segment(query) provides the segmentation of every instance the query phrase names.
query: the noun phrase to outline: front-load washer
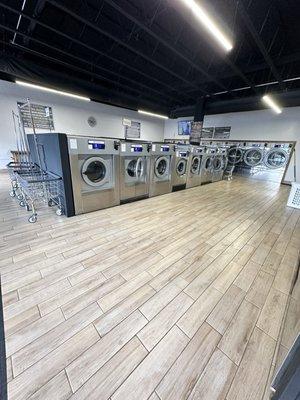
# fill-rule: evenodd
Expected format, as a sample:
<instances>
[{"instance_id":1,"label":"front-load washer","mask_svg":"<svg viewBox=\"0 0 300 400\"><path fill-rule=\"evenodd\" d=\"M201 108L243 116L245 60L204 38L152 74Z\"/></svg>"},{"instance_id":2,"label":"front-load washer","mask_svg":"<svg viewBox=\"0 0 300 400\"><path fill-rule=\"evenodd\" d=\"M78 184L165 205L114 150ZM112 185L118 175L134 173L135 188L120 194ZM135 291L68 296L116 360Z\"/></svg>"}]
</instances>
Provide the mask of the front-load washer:
<instances>
[{"instance_id":1,"label":"front-load washer","mask_svg":"<svg viewBox=\"0 0 300 400\"><path fill-rule=\"evenodd\" d=\"M171 175L173 167L175 152L174 145L170 144L160 143L152 143L152 150L150 168L150 188L149 193L150 197L166 194L172 191L171 179Z\"/></svg>"},{"instance_id":2,"label":"front-load washer","mask_svg":"<svg viewBox=\"0 0 300 400\"><path fill-rule=\"evenodd\" d=\"M227 149L223 147L219 147L216 151L216 152L215 156L213 160L212 177L212 182L216 182L222 180L223 178L224 172L227 166Z\"/></svg>"},{"instance_id":3,"label":"front-load washer","mask_svg":"<svg viewBox=\"0 0 300 400\"><path fill-rule=\"evenodd\" d=\"M120 198L121 202L126 202L149 197L150 164L151 152L152 144L148 142L144 142L122 141L120 151Z\"/></svg>"},{"instance_id":4,"label":"front-load washer","mask_svg":"<svg viewBox=\"0 0 300 400\"><path fill-rule=\"evenodd\" d=\"M242 162L243 162L244 156L244 151L245 149L237 145L236 145L229 148L227 154L228 159L228 163L231 165L236 165Z\"/></svg>"},{"instance_id":5,"label":"front-load washer","mask_svg":"<svg viewBox=\"0 0 300 400\"><path fill-rule=\"evenodd\" d=\"M264 157L264 148L260 146L252 146L245 151L243 160L246 165L246 166L251 167L251 168L256 167L262 164Z\"/></svg>"},{"instance_id":6,"label":"front-load washer","mask_svg":"<svg viewBox=\"0 0 300 400\"><path fill-rule=\"evenodd\" d=\"M75 211L75 215L98 210L120 204L119 177L119 152L120 142L117 140L102 138L96 138L80 136L68 136L68 145L73 193Z\"/></svg>"},{"instance_id":7,"label":"front-load washer","mask_svg":"<svg viewBox=\"0 0 300 400\"><path fill-rule=\"evenodd\" d=\"M182 190L186 188L188 168L189 157L191 149L191 145L177 145L175 152L175 158L173 166L172 175L172 191Z\"/></svg>"},{"instance_id":8,"label":"front-load washer","mask_svg":"<svg viewBox=\"0 0 300 400\"><path fill-rule=\"evenodd\" d=\"M288 153L285 149L278 147L274 147L266 153L264 159L264 165L269 169L279 169L285 167L288 162L289 158L289 154Z\"/></svg>"},{"instance_id":9,"label":"front-load washer","mask_svg":"<svg viewBox=\"0 0 300 400\"><path fill-rule=\"evenodd\" d=\"M201 185L201 168L204 151L204 147L198 146L192 146L189 158L189 160L187 178L187 183L185 187L190 188Z\"/></svg>"},{"instance_id":10,"label":"front-load washer","mask_svg":"<svg viewBox=\"0 0 300 400\"><path fill-rule=\"evenodd\" d=\"M213 163L216 152L216 148L212 147L206 147L203 155L201 169L201 184L204 184L211 183L213 178Z\"/></svg>"}]
</instances>

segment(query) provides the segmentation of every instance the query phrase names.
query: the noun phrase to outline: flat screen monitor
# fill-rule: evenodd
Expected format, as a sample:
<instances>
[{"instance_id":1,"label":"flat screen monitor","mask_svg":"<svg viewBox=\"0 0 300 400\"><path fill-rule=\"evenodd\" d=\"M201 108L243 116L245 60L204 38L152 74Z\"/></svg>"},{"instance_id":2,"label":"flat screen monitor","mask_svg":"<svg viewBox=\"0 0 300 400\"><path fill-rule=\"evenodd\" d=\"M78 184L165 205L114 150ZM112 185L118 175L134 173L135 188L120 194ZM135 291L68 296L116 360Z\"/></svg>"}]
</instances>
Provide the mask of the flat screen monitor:
<instances>
[{"instance_id":1,"label":"flat screen monitor","mask_svg":"<svg viewBox=\"0 0 300 400\"><path fill-rule=\"evenodd\" d=\"M178 124L178 135L190 135L191 133L191 129L192 121L190 120L186 120L184 121L179 121Z\"/></svg>"}]
</instances>

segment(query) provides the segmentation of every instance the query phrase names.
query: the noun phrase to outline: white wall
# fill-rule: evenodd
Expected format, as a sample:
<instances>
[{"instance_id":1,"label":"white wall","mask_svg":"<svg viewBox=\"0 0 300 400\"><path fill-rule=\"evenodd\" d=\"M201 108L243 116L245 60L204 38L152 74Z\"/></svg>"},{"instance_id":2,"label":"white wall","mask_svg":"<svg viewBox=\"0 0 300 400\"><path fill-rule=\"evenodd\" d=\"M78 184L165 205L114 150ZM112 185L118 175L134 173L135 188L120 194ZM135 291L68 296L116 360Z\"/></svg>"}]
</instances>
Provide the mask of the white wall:
<instances>
[{"instance_id":1,"label":"white wall","mask_svg":"<svg viewBox=\"0 0 300 400\"><path fill-rule=\"evenodd\" d=\"M48 93L33 89L25 88L10 82L0 81L0 168L4 168L7 163L10 159L10 149L16 149L12 115L12 110L17 111L17 101L25 101L28 97L32 102L52 106L53 110L55 128L55 132L105 137L115 137L124 138L124 127L122 124L122 118L126 117L135 121L141 122L141 140L162 141L164 133L164 121L151 117L143 116L134 111L93 102L86 102ZM92 128L88 125L87 120L89 116L94 116L97 121L96 127Z\"/></svg>"},{"instance_id":2,"label":"white wall","mask_svg":"<svg viewBox=\"0 0 300 400\"><path fill-rule=\"evenodd\" d=\"M231 139L252 140L297 141L296 152L295 156L296 160L296 179L300 183L300 107L284 108L282 114L278 115L274 114L271 110L266 110L243 112L223 114L205 116L204 123L204 127L219 126L231 126ZM165 128L164 135L165 139L182 138L189 138L185 136L178 136L177 123L178 120L168 120L165 124ZM294 159L292 161L286 177L288 181L293 180ZM179 118L182 120L190 118Z\"/></svg>"}]
</instances>

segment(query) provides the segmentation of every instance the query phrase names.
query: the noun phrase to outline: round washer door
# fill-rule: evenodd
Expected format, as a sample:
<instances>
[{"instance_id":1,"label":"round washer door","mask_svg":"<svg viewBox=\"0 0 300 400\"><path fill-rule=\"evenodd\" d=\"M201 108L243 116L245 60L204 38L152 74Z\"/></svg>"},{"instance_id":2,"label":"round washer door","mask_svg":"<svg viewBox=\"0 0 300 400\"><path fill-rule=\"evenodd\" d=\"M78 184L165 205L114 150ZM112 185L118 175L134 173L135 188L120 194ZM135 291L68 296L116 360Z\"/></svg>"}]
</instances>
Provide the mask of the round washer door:
<instances>
[{"instance_id":1,"label":"round washer door","mask_svg":"<svg viewBox=\"0 0 300 400\"><path fill-rule=\"evenodd\" d=\"M234 147L233 147L228 150L228 160L230 164L236 164L242 161L243 159L243 152L240 148Z\"/></svg>"},{"instance_id":2,"label":"round washer door","mask_svg":"<svg viewBox=\"0 0 300 400\"><path fill-rule=\"evenodd\" d=\"M213 164L213 160L212 157L207 157L205 161L204 168L206 170L212 169L211 168Z\"/></svg>"},{"instance_id":3,"label":"round washer door","mask_svg":"<svg viewBox=\"0 0 300 400\"><path fill-rule=\"evenodd\" d=\"M144 163L144 159L140 157L139 158L135 158L129 161L129 162L126 169L126 173L127 173L129 177L134 178L141 178L143 175L145 166Z\"/></svg>"},{"instance_id":4,"label":"round washer door","mask_svg":"<svg viewBox=\"0 0 300 400\"><path fill-rule=\"evenodd\" d=\"M276 148L272 148L266 155L264 161L265 165L269 168L274 169L278 169L284 167L287 163L289 155L288 154L285 150Z\"/></svg>"},{"instance_id":5,"label":"round washer door","mask_svg":"<svg viewBox=\"0 0 300 400\"><path fill-rule=\"evenodd\" d=\"M258 148L253 148L247 150L244 156L244 161L246 165L253 167L258 165L262 163L263 159L263 150Z\"/></svg>"},{"instance_id":6,"label":"round washer door","mask_svg":"<svg viewBox=\"0 0 300 400\"><path fill-rule=\"evenodd\" d=\"M108 179L107 176L109 172L107 161L99 157L91 157L84 161L82 166L81 173L82 177L86 184L93 187L100 187L106 183Z\"/></svg>"},{"instance_id":7,"label":"round washer door","mask_svg":"<svg viewBox=\"0 0 300 400\"><path fill-rule=\"evenodd\" d=\"M159 157L156 161L154 167L154 172L157 178L163 179L164 178L169 174L169 159L166 157Z\"/></svg>"},{"instance_id":8,"label":"round washer door","mask_svg":"<svg viewBox=\"0 0 300 400\"><path fill-rule=\"evenodd\" d=\"M192 159L191 165L191 169L190 170L192 174L197 174L199 172L200 164L200 157L198 156L194 156Z\"/></svg>"},{"instance_id":9,"label":"round washer door","mask_svg":"<svg viewBox=\"0 0 300 400\"><path fill-rule=\"evenodd\" d=\"M186 172L187 160L185 159L180 159L177 164L176 169L177 173L179 176L183 176Z\"/></svg>"},{"instance_id":10,"label":"round washer door","mask_svg":"<svg viewBox=\"0 0 300 400\"><path fill-rule=\"evenodd\" d=\"M217 172L218 170L219 172L222 168L222 157L220 156L216 156L213 160L213 170Z\"/></svg>"}]
</instances>

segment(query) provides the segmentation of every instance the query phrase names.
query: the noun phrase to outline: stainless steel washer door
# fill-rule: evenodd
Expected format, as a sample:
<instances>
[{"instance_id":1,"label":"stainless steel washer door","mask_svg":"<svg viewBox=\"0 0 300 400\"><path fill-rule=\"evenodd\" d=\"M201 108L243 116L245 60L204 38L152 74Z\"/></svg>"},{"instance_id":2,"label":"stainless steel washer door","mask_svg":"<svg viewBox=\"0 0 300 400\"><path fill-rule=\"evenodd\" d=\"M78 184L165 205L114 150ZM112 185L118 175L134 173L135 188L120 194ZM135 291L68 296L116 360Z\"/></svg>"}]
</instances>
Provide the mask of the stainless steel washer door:
<instances>
[{"instance_id":1,"label":"stainless steel washer door","mask_svg":"<svg viewBox=\"0 0 300 400\"><path fill-rule=\"evenodd\" d=\"M213 170L216 172L221 171L223 166L222 159L222 157L220 156L216 156L213 160Z\"/></svg>"},{"instance_id":2,"label":"stainless steel washer door","mask_svg":"<svg viewBox=\"0 0 300 400\"><path fill-rule=\"evenodd\" d=\"M213 164L213 160L212 157L207 157L204 164L204 170L207 171L211 169Z\"/></svg>"},{"instance_id":3,"label":"stainless steel washer door","mask_svg":"<svg viewBox=\"0 0 300 400\"><path fill-rule=\"evenodd\" d=\"M162 179L166 178L169 174L169 166L170 160L166 157L159 157L156 161L154 167L154 172L157 178Z\"/></svg>"},{"instance_id":4,"label":"stainless steel washer door","mask_svg":"<svg viewBox=\"0 0 300 400\"><path fill-rule=\"evenodd\" d=\"M182 159L179 160L176 166L176 171L179 176L181 176L185 175L186 171L187 164L187 160L182 158Z\"/></svg>"},{"instance_id":5,"label":"stainless steel washer door","mask_svg":"<svg viewBox=\"0 0 300 400\"><path fill-rule=\"evenodd\" d=\"M228 162L231 164L236 164L242 161L243 159L243 153L242 149L235 147L233 147L228 150Z\"/></svg>"},{"instance_id":6,"label":"stainless steel washer door","mask_svg":"<svg viewBox=\"0 0 300 400\"><path fill-rule=\"evenodd\" d=\"M244 156L244 160L245 164L251 167L257 166L258 165L262 163L263 159L263 150L258 148L253 148L247 150Z\"/></svg>"},{"instance_id":7,"label":"stainless steel washer door","mask_svg":"<svg viewBox=\"0 0 300 400\"><path fill-rule=\"evenodd\" d=\"M86 184L93 187L100 187L104 185L108 180L109 170L107 162L103 158L99 157L91 157L86 159L82 166L81 173L82 177Z\"/></svg>"},{"instance_id":8,"label":"stainless steel washer door","mask_svg":"<svg viewBox=\"0 0 300 400\"><path fill-rule=\"evenodd\" d=\"M145 160L141 157L137 158L135 158L129 161L127 165L126 171L127 175L131 178L134 178L138 180L143 177L145 168Z\"/></svg>"},{"instance_id":9,"label":"stainless steel washer door","mask_svg":"<svg viewBox=\"0 0 300 400\"><path fill-rule=\"evenodd\" d=\"M200 157L198 156L194 156L192 159L190 171L193 174L198 174L199 172L201 161L200 162Z\"/></svg>"},{"instance_id":10,"label":"stainless steel washer door","mask_svg":"<svg viewBox=\"0 0 300 400\"><path fill-rule=\"evenodd\" d=\"M272 148L266 155L264 161L265 165L269 168L274 169L278 169L283 167L287 164L289 156L288 154L285 150L277 148Z\"/></svg>"}]
</instances>

